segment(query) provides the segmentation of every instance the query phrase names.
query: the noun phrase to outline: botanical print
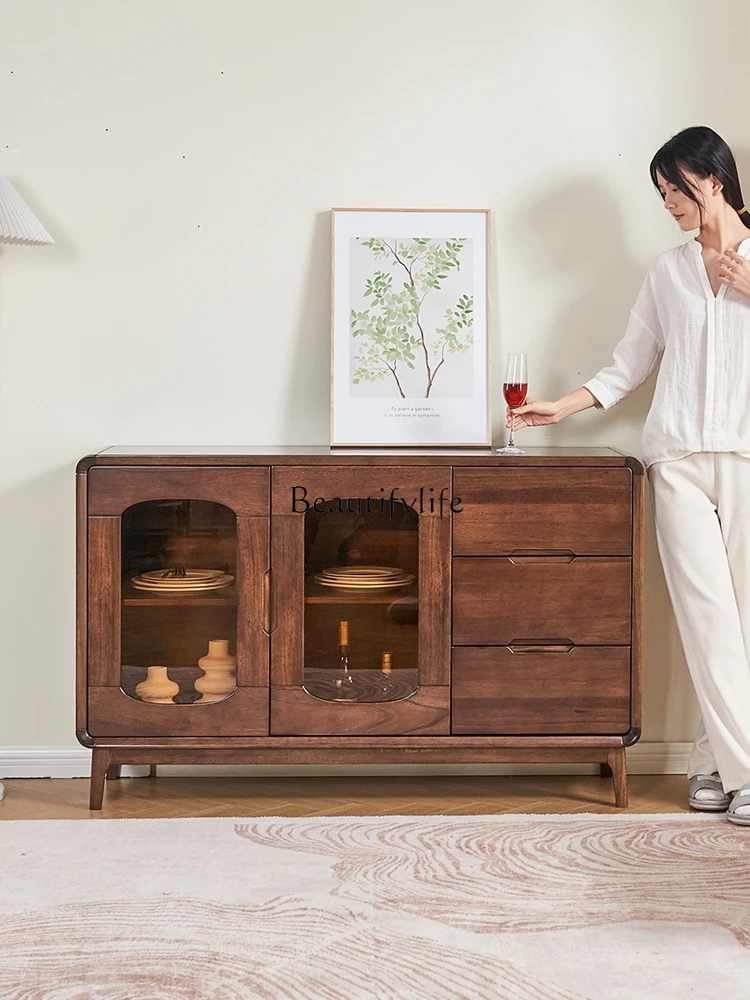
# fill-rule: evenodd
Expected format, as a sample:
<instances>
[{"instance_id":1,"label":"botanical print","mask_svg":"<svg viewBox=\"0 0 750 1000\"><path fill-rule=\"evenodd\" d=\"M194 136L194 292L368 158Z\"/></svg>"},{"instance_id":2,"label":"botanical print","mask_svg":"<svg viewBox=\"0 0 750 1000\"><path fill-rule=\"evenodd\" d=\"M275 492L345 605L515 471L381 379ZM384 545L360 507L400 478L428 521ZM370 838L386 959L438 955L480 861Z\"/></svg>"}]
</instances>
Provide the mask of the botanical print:
<instances>
[{"instance_id":1,"label":"botanical print","mask_svg":"<svg viewBox=\"0 0 750 1000\"><path fill-rule=\"evenodd\" d=\"M474 394L474 314L473 241L466 237L447 238L376 236L350 239L351 317L350 395L356 398L467 398Z\"/></svg>"},{"instance_id":2,"label":"botanical print","mask_svg":"<svg viewBox=\"0 0 750 1000\"><path fill-rule=\"evenodd\" d=\"M480 209L332 209L332 282L331 443L335 446L488 446L491 440L489 402L489 210Z\"/></svg>"}]
</instances>

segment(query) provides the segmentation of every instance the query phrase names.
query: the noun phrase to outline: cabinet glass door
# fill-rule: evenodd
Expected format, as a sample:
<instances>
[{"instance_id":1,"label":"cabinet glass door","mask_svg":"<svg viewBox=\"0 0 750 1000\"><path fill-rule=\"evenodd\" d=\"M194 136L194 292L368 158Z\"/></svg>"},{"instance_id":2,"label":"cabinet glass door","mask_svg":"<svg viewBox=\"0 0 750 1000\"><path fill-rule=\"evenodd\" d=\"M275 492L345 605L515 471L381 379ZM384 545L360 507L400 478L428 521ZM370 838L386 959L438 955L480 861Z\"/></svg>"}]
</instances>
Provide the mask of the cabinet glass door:
<instances>
[{"instance_id":1,"label":"cabinet glass door","mask_svg":"<svg viewBox=\"0 0 750 1000\"><path fill-rule=\"evenodd\" d=\"M142 502L124 510L121 520L121 688L128 696L142 702L165 705L211 704L231 696L236 688L237 592L237 518L233 511L219 503L200 500L166 499Z\"/></svg>"},{"instance_id":2,"label":"cabinet glass door","mask_svg":"<svg viewBox=\"0 0 750 1000\"><path fill-rule=\"evenodd\" d=\"M268 469L254 467L213 469L96 467L88 473L87 576L87 727L91 736L229 736L262 735L268 732L268 665L269 657L268 588L269 564Z\"/></svg>"},{"instance_id":3,"label":"cabinet glass door","mask_svg":"<svg viewBox=\"0 0 750 1000\"><path fill-rule=\"evenodd\" d=\"M313 509L305 513L304 690L314 697L335 702L373 702L394 701L412 696L418 690L419 616L419 515L403 507L393 513L367 509L363 502L349 505L354 511L331 512Z\"/></svg>"},{"instance_id":4,"label":"cabinet glass door","mask_svg":"<svg viewBox=\"0 0 750 1000\"><path fill-rule=\"evenodd\" d=\"M360 466L274 467L272 474L272 520L273 628L271 632L271 733L277 735L438 734L449 730L450 595L450 468L437 468Z\"/></svg>"}]
</instances>

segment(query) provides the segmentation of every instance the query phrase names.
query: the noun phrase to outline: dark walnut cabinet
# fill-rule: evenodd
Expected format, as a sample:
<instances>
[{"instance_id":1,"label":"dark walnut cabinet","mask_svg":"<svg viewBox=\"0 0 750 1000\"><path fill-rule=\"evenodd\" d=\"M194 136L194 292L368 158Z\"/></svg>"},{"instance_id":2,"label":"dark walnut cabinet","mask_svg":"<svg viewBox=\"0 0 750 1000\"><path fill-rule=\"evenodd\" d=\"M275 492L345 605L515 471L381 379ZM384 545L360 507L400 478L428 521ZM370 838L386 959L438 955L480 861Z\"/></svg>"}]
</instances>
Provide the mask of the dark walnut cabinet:
<instances>
[{"instance_id":1,"label":"dark walnut cabinet","mask_svg":"<svg viewBox=\"0 0 750 1000\"><path fill-rule=\"evenodd\" d=\"M105 779L117 779L122 763L403 763L596 762L613 777L616 805L627 805L625 749L640 736L643 468L637 460L610 449L529 448L524 456L500 457L488 449L365 450L314 448L109 449L81 460L77 470L78 566L77 737L92 752L91 809L101 808Z\"/></svg>"}]
</instances>

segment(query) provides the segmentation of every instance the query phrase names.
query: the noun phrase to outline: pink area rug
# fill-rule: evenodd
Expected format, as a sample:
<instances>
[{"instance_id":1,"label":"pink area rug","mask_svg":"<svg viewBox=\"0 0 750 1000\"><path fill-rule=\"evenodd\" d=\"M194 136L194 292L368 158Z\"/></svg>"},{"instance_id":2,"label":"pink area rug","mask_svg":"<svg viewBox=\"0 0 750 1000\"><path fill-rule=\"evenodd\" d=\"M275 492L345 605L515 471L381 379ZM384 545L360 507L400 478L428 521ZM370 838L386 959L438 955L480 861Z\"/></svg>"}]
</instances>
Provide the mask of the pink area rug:
<instances>
[{"instance_id":1,"label":"pink area rug","mask_svg":"<svg viewBox=\"0 0 750 1000\"><path fill-rule=\"evenodd\" d=\"M577 815L573 816L423 817L20 821L0 823L0 996L5 1000L408 1000L744 1000L750 995L750 829L734 827L721 815Z\"/></svg>"}]
</instances>

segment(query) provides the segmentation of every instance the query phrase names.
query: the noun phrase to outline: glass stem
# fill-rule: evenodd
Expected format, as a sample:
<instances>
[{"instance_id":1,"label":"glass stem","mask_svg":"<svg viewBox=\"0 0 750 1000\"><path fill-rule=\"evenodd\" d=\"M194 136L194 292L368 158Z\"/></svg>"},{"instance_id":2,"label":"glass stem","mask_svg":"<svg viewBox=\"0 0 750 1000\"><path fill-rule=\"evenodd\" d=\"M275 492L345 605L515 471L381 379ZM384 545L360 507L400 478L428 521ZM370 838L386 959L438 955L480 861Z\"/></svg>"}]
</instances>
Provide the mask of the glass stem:
<instances>
[{"instance_id":1,"label":"glass stem","mask_svg":"<svg viewBox=\"0 0 750 1000\"><path fill-rule=\"evenodd\" d=\"M514 436L514 427L515 417L513 413L511 413L511 424L509 442L509 447L515 447Z\"/></svg>"}]
</instances>

